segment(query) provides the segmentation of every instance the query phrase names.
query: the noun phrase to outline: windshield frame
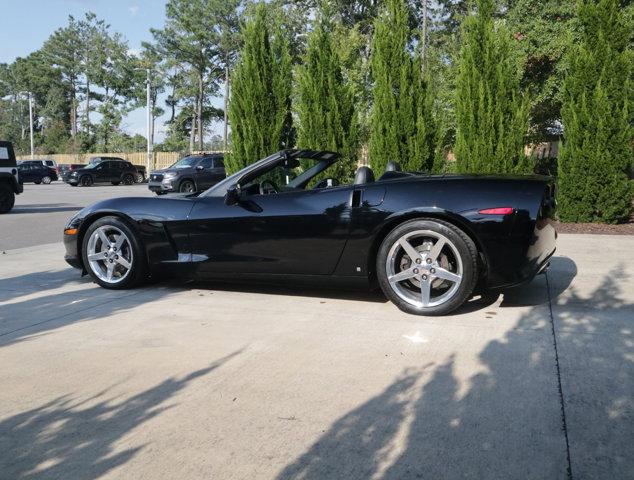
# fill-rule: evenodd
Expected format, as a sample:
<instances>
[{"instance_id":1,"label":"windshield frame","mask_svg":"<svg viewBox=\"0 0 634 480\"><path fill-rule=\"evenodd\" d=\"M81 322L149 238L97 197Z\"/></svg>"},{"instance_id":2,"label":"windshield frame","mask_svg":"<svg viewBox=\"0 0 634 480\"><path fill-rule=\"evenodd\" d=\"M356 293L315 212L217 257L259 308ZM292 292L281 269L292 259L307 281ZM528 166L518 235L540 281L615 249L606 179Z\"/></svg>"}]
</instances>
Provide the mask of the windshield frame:
<instances>
[{"instance_id":1,"label":"windshield frame","mask_svg":"<svg viewBox=\"0 0 634 480\"><path fill-rule=\"evenodd\" d=\"M269 171L276 167L281 162L292 158L301 159L316 159L318 163L293 179L291 183L295 183L294 188L304 188L311 178L329 167L340 159L340 154L335 152L323 151L297 150L281 150L269 156L250 165L227 177L200 194L199 197L221 197L225 195L229 187L237 184L243 186L256 177ZM305 177L308 172L312 172L308 178ZM300 182L295 182L301 178ZM319 170L312 173L315 169Z\"/></svg>"}]
</instances>

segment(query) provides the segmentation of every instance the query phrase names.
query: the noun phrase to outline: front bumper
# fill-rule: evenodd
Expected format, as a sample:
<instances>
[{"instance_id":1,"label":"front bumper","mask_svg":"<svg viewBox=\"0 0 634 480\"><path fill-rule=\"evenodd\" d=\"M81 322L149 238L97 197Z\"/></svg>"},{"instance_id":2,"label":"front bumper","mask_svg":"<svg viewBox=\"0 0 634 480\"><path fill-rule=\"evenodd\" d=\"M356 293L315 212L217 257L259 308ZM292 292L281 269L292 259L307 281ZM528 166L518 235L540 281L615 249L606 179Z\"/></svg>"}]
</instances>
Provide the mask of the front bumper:
<instances>
[{"instance_id":1,"label":"front bumper","mask_svg":"<svg viewBox=\"0 0 634 480\"><path fill-rule=\"evenodd\" d=\"M77 242L78 240L78 234L71 235L64 233L63 237L63 241L65 249L64 259L68 264L74 268L81 269L83 270L83 263L79 255Z\"/></svg>"},{"instance_id":2,"label":"front bumper","mask_svg":"<svg viewBox=\"0 0 634 480\"><path fill-rule=\"evenodd\" d=\"M157 192L172 192L176 191L175 183L175 179L165 179L161 181L154 181L150 180L148 183L148 187L150 191Z\"/></svg>"}]
</instances>

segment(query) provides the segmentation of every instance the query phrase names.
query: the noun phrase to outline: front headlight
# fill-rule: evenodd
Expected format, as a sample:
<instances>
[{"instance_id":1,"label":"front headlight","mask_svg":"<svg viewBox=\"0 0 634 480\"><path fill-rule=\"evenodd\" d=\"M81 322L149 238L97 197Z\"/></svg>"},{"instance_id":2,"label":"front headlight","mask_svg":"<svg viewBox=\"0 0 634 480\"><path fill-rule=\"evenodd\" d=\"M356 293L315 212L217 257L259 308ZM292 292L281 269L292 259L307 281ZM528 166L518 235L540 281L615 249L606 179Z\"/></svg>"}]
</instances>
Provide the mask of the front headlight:
<instances>
[{"instance_id":1,"label":"front headlight","mask_svg":"<svg viewBox=\"0 0 634 480\"><path fill-rule=\"evenodd\" d=\"M165 174L164 175L164 179L168 180L169 179L173 179L177 177L177 174L174 172L169 172Z\"/></svg>"}]
</instances>

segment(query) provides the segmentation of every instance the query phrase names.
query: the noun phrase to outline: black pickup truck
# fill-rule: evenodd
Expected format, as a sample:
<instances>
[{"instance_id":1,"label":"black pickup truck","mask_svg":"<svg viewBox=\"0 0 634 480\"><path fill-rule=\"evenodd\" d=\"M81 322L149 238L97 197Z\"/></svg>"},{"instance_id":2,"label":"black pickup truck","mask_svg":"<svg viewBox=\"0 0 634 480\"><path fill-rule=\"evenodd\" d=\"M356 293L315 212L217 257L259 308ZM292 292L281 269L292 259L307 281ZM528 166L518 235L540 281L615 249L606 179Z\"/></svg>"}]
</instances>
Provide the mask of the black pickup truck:
<instances>
[{"instance_id":1,"label":"black pickup truck","mask_svg":"<svg viewBox=\"0 0 634 480\"><path fill-rule=\"evenodd\" d=\"M145 182L148 178L147 173L146 166L142 165L134 165L135 169L136 167L137 174L135 177L135 183L141 183ZM104 161L111 161L128 162L122 158L118 157L103 157L93 157L89 160L89 164L96 164L100 163Z\"/></svg>"},{"instance_id":2,"label":"black pickup truck","mask_svg":"<svg viewBox=\"0 0 634 480\"><path fill-rule=\"evenodd\" d=\"M10 142L0 141L0 214L8 213L13 208L15 201L15 195L23 192L23 185L19 182L19 178L16 160L12 144Z\"/></svg>"}]
</instances>

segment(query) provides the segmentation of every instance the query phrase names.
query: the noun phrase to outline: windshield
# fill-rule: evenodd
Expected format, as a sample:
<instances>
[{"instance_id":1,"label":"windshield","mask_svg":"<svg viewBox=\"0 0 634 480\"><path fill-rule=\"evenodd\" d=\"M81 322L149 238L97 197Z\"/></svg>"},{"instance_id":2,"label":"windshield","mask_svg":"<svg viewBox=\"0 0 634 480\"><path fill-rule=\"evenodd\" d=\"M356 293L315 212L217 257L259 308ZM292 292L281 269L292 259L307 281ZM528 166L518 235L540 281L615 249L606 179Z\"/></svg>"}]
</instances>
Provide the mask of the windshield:
<instances>
[{"instance_id":1,"label":"windshield","mask_svg":"<svg viewBox=\"0 0 634 480\"><path fill-rule=\"evenodd\" d=\"M171 168L175 168L177 169L193 167L194 166L200 161L201 157L197 156L188 156L181 159L169 167Z\"/></svg>"},{"instance_id":2,"label":"windshield","mask_svg":"<svg viewBox=\"0 0 634 480\"><path fill-rule=\"evenodd\" d=\"M91 163L82 167L85 169L92 169L98 166L100 164L98 163Z\"/></svg>"}]
</instances>

